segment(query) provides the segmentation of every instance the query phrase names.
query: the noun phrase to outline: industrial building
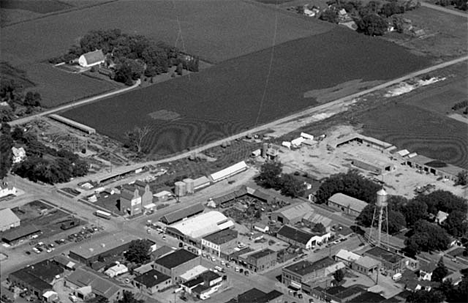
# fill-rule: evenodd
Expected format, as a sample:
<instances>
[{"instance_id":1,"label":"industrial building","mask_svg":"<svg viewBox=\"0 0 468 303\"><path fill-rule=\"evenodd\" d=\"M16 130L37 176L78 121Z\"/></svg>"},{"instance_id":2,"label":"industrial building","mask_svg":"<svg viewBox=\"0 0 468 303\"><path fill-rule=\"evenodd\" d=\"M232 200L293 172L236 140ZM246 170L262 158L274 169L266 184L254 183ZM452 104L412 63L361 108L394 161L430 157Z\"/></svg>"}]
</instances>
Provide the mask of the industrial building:
<instances>
[{"instance_id":1,"label":"industrial building","mask_svg":"<svg viewBox=\"0 0 468 303\"><path fill-rule=\"evenodd\" d=\"M12 228L20 226L20 220L16 215L11 209L7 208L8 209L4 209L0 210L0 216L1 220L0 225L0 232L3 232Z\"/></svg>"},{"instance_id":2,"label":"industrial building","mask_svg":"<svg viewBox=\"0 0 468 303\"><path fill-rule=\"evenodd\" d=\"M162 222L169 225L198 214L203 212L205 208L204 207L201 203L198 203L182 209L169 213L163 216L160 220Z\"/></svg>"},{"instance_id":3,"label":"industrial building","mask_svg":"<svg viewBox=\"0 0 468 303\"><path fill-rule=\"evenodd\" d=\"M166 275L171 277L173 283L177 283L181 280L180 275L197 266L201 263L200 257L184 249L181 249L156 260L155 259L154 265L154 269Z\"/></svg>"},{"instance_id":4,"label":"industrial building","mask_svg":"<svg viewBox=\"0 0 468 303\"><path fill-rule=\"evenodd\" d=\"M128 185L123 187L120 196L119 210L131 216L136 215L141 213L151 205L155 206L153 203L153 195L148 184L143 187Z\"/></svg>"},{"instance_id":5,"label":"industrial building","mask_svg":"<svg viewBox=\"0 0 468 303\"><path fill-rule=\"evenodd\" d=\"M396 167L393 163L376 159L373 159L368 156L370 155L357 155L351 160L351 164L358 168L368 171L376 175L381 175L387 172L395 171Z\"/></svg>"},{"instance_id":6,"label":"industrial building","mask_svg":"<svg viewBox=\"0 0 468 303\"><path fill-rule=\"evenodd\" d=\"M226 217L225 215L220 212L216 211L211 211L201 214L197 215L182 221L174 223L166 228L166 233L178 239L183 241L196 240L213 233L226 229L234 227L234 222Z\"/></svg>"},{"instance_id":7,"label":"industrial building","mask_svg":"<svg viewBox=\"0 0 468 303\"><path fill-rule=\"evenodd\" d=\"M380 150L387 150L394 149L394 146L391 144L377 139L359 134L353 134L351 135L346 137L336 142L335 147L338 148L346 144L348 144L354 142L361 144Z\"/></svg>"},{"instance_id":8,"label":"industrial building","mask_svg":"<svg viewBox=\"0 0 468 303\"><path fill-rule=\"evenodd\" d=\"M411 158L405 158L405 163L410 167L441 177L445 179L450 180L455 182L458 181L458 174L466 169L464 169L438 160L432 159L428 157L422 155L418 155Z\"/></svg>"},{"instance_id":9,"label":"industrial building","mask_svg":"<svg viewBox=\"0 0 468 303\"><path fill-rule=\"evenodd\" d=\"M270 214L270 220L285 224L289 224L293 225L301 221L303 217L314 211L308 202L304 202L302 203L294 204L283 208Z\"/></svg>"},{"instance_id":10,"label":"industrial building","mask_svg":"<svg viewBox=\"0 0 468 303\"><path fill-rule=\"evenodd\" d=\"M330 197L328 201L328 206L329 206L351 216L357 217L367 205L367 203L363 201L349 196L341 193L337 193Z\"/></svg>"},{"instance_id":11,"label":"industrial building","mask_svg":"<svg viewBox=\"0 0 468 303\"><path fill-rule=\"evenodd\" d=\"M84 132L88 134L88 135L95 134L96 130L95 129L80 123L64 117L60 116L56 114L50 114L48 117L54 120L62 123L69 126Z\"/></svg>"},{"instance_id":12,"label":"industrial building","mask_svg":"<svg viewBox=\"0 0 468 303\"><path fill-rule=\"evenodd\" d=\"M210 177L215 183L221 181L241 172L247 169L248 168L247 164L243 161L240 162L235 164L229 167L217 172L210 175Z\"/></svg>"},{"instance_id":13,"label":"industrial building","mask_svg":"<svg viewBox=\"0 0 468 303\"><path fill-rule=\"evenodd\" d=\"M239 188L231 192L219 197L212 199L216 207L225 207L229 205L229 203L245 196L251 197L257 199L262 202L267 203L274 199L274 198L267 194L257 189L253 189L244 185Z\"/></svg>"}]
</instances>

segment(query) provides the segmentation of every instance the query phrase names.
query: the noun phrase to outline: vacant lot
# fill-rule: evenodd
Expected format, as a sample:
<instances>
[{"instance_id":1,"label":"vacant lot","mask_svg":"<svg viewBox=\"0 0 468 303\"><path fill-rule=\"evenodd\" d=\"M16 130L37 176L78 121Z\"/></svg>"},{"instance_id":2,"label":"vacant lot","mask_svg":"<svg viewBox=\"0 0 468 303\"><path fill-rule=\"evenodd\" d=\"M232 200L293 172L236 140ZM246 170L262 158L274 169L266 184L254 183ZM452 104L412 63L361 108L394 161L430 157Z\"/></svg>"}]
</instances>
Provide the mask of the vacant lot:
<instances>
[{"instance_id":1,"label":"vacant lot","mask_svg":"<svg viewBox=\"0 0 468 303\"><path fill-rule=\"evenodd\" d=\"M304 93L311 90L332 87L344 82L357 79L368 81L392 79L428 65L427 59L410 54L402 48L379 39L374 39L338 27L331 32L289 42L275 47L274 53L269 49L224 62L191 77L184 77L68 111L64 116L92 126L102 133L118 139L123 139L125 132L131 130L136 126L150 126L152 130L145 143L153 153L168 154L213 141L317 104L314 98L304 98ZM163 119L156 120L151 117L158 117L157 113L164 111L177 114L178 118L170 121Z\"/></svg>"}]
</instances>

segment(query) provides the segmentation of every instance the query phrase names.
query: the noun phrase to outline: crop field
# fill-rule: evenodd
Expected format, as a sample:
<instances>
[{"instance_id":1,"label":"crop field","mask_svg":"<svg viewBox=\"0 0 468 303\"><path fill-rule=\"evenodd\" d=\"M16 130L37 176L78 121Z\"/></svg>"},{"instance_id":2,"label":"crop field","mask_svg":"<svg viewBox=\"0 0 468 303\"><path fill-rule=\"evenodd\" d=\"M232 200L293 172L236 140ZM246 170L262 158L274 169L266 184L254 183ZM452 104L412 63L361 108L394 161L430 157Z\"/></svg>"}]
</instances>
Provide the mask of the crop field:
<instances>
[{"instance_id":1,"label":"crop field","mask_svg":"<svg viewBox=\"0 0 468 303\"><path fill-rule=\"evenodd\" d=\"M317 104L314 98L304 98L307 91L332 87L338 84L357 79L368 81L392 79L412 71L423 68L429 64L429 59L411 54L397 45L378 39L374 39L355 33L344 28L337 27L331 32L289 42L276 46L274 50L268 49L221 63L200 73L187 76L74 109L64 112L64 116L96 128L99 132L120 140L124 139L124 133L131 130L136 126L149 126L152 130L145 143L153 154L164 155L181 151L193 146L201 145L299 111ZM162 114L167 114L167 120Z\"/></svg>"},{"instance_id":2,"label":"crop field","mask_svg":"<svg viewBox=\"0 0 468 303\"><path fill-rule=\"evenodd\" d=\"M412 152L416 152L432 158L444 161L462 167L468 167L468 124L450 118L445 115L451 112L451 107L464 95L465 100L468 92L465 70L464 76L453 82L441 82L429 87L417 90L408 94L401 96L392 102L367 112L359 116L358 120L364 124L363 130L365 135L369 135L393 144L402 149L407 149Z\"/></svg>"},{"instance_id":3,"label":"crop field","mask_svg":"<svg viewBox=\"0 0 468 303\"><path fill-rule=\"evenodd\" d=\"M58 69L47 63L38 63L24 66L24 69L27 73L29 79L37 85L32 90L40 93L42 97L41 104L45 107L52 107L84 98L104 93L120 87L118 83L104 80L99 80L83 75L69 73Z\"/></svg>"},{"instance_id":4,"label":"crop field","mask_svg":"<svg viewBox=\"0 0 468 303\"><path fill-rule=\"evenodd\" d=\"M27 0L2 0L0 3L0 9L16 9L30 11L37 13L43 14L62 10L72 7L69 5L58 1L44 0L33 0L35 1Z\"/></svg>"}]
</instances>

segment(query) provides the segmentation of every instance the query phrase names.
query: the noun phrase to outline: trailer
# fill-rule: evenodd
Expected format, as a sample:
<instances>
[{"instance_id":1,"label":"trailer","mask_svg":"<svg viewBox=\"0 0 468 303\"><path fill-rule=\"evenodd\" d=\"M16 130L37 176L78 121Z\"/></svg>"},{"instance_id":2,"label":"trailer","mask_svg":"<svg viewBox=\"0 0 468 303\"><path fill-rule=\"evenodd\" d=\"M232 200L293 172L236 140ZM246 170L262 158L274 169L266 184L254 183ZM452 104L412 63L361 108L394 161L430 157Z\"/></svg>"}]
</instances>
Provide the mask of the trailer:
<instances>
[{"instance_id":1,"label":"trailer","mask_svg":"<svg viewBox=\"0 0 468 303\"><path fill-rule=\"evenodd\" d=\"M110 213L99 210L97 210L94 214L95 216L109 220L111 219L111 215Z\"/></svg>"}]
</instances>

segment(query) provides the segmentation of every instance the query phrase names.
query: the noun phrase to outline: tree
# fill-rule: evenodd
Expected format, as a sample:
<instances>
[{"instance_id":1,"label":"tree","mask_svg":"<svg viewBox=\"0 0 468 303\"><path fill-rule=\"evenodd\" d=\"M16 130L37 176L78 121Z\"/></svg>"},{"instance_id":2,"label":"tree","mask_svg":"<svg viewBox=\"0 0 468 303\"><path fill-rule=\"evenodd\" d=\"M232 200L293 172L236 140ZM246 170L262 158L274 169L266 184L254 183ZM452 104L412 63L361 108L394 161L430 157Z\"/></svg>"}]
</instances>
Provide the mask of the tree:
<instances>
[{"instance_id":1,"label":"tree","mask_svg":"<svg viewBox=\"0 0 468 303\"><path fill-rule=\"evenodd\" d=\"M448 274L448 270L444 263L443 257L442 256L438 262L437 266L434 270L432 274L431 281L440 282L442 282L443 278L445 278Z\"/></svg>"},{"instance_id":2,"label":"tree","mask_svg":"<svg viewBox=\"0 0 468 303\"><path fill-rule=\"evenodd\" d=\"M321 234L325 232L326 232L326 230L325 226L321 223L317 223L317 225L316 223L312 229L312 233L313 232Z\"/></svg>"},{"instance_id":3,"label":"tree","mask_svg":"<svg viewBox=\"0 0 468 303\"><path fill-rule=\"evenodd\" d=\"M421 201L415 200L411 200L406 206L404 209L404 213L406 221L408 227L411 227L419 220L427 217L427 204Z\"/></svg>"},{"instance_id":4,"label":"tree","mask_svg":"<svg viewBox=\"0 0 468 303\"><path fill-rule=\"evenodd\" d=\"M406 226L406 221L404 216L401 212L392 210L389 206L388 208L388 233L393 234L400 231L404 227ZM359 216L356 218L356 222L361 226L370 227L372 223L373 215L374 217L375 205L373 204L368 204L361 212ZM382 227L384 231L387 231L387 223L384 222ZM378 222L374 222L374 227L377 226Z\"/></svg>"},{"instance_id":5,"label":"tree","mask_svg":"<svg viewBox=\"0 0 468 303\"><path fill-rule=\"evenodd\" d=\"M281 194L287 196L294 198L296 198L304 195L306 188L305 184L298 179L292 174L283 174L280 179L281 189Z\"/></svg>"},{"instance_id":6,"label":"tree","mask_svg":"<svg viewBox=\"0 0 468 303\"><path fill-rule=\"evenodd\" d=\"M396 2L387 2L389 3L385 3L380 10L380 14L387 18L391 16L396 14L400 14L404 12L404 8L400 7Z\"/></svg>"},{"instance_id":7,"label":"tree","mask_svg":"<svg viewBox=\"0 0 468 303\"><path fill-rule=\"evenodd\" d=\"M135 240L130 243L130 244L129 248L125 254L124 255L127 261L132 262L138 264L143 264L150 260L150 252L151 244L152 243L147 240Z\"/></svg>"},{"instance_id":8,"label":"tree","mask_svg":"<svg viewBox=\"0 0 468 303\"><path fill-rule=\"evenodd\" d=\"M339 20L338 16L338 12L334 9L327 9L323 11L319 18L321 20L337 24Z\"/></svg>"},{"instance_id":9,"label":"tree","mask_svg":"<svg viewBox=\"0 0 468 303\"><path fill-rule=\"evenodd\" d=\"M261 186L266 188L270 188L279 189L280 185L280 176L282 172L282 164L279 162L270 162L272 161L264 163L261 168L260 173L255 179L256 183Z\"/></svg>"},{"instance_id":10,"label":"tree","mask_svg":"<svg viewBox=\"0 0 468 303\"><path fill-rule=\"evenodd\" d=\"M149 133L150 131L150 127L148 126L144 126L143 128L137 127L135 127L133 131L129 132L126 133L127 141L126 145L132 150L133 150L139 153L144 152L143 146L143 142L145 138Z\"/></svg>"},{"instance_id":11,"label":"tree","mask_svg":"<svg viewBox=\"0 0 468 303\"><path fill-rule=\"evenodd\" d=\"M457 180L455 184L456 185L461 185L463 186L468 184L468 171L466 170L462 170L464 171L460 171L457 175Z\"/></svg>"},{"instance_id":12,"label":"tree","mask_svg":"<svg viewBox=\"0 0 468 303\"><path fill-rule=\"evenodd\" d=\"M453 211L468 212L468 207L467 200L461 197L455 195L451 192L444 190L436 190L427 195L423 194L420 194L413 199L418 201L423 202L427 205L427 211L435 215L440 210L449 213Z\"/></svg>"},{"instance_id":13,"label":"tree","mask_svg":"<svg viewBox=\"0 0 468 303\"><path fill-rule=\"evenodd\" d=\"M336 271L335 272L333 275L334 278L338 283L342 281L343 280L345 275L343 270L341 269L340 269Z\"/></svg>"},{"instance_id":14,"label":"tree","mask_svg":"<svg viewBox=\"0 0 468 303\"><path fill-rule=\"evenodd\" d=\"M436 290L427 291L425 290L419 290L415 292L412 292L406 299L406 303L439 303L443 302L445 298L443 294L440 291Z\"/></svg>"},{"instance_id":15,"label":"tree","mask_svg":"<svg viewBox=\"0 0 468 303\"><path fill-rule=\"evenodd\" d=\"M135 298L133 293L129 291L124 290L123 295L121 299L116 302L119 303L143 303L146 301L142 300L139 300Z\"/></svg>"},{"instance_id":16,"label":"tree","mask_svg":"<svg viewBox=\"0 0 468 303\"><path fill-rule=\"evenodd\" d=\"M456 302L457 291L454 285L453 284L452 279L447 279L441 283L436 289L443 293L445 297L447 302Z\"/></svg>"},{"instance_id":17,"label":"tree","mask_svg":"<svg viewBox=\"0 0 468 303\"><path fill-rule=\"evenodd\" d=\"M29 93L28 91L23 101L23 105L29 107L37 107L41 105L40 101L42 100L40 94L36 92L34 93L30 91Z\"/></svg>"},{"instance_id":18,"label":"tree","mask_svg":"<svg viewBox=\"0 0 468 303\"><path fill-rule=\"evenodd\" d=\"M446 231L442 228L436 224L430 223L425 220L420 220L415 223L412 231L412 235L406 239L405 243L408 251L416 254L422 251L438 251L447 249L450 241L449 237Z\"/></svg>"},{"instance_id":19,"label":"tree","mask_svg":"<svg viewBox=\"0 0 468 303\"><path fill-rule=\"evenodd\" d=\"M381 36L387 31L388 25L386 20L377 14L371 13L372 14L365 15L362 19L357 22L358 29L365 34L371 36Z\"/></svg>"},{"instance_id":20,"label":"tree","mask_svg":"<svg viewBox=\"0 0 468 303\"><path fill-rule=\"evenodd\" d=\"M466 213L459 211L452 211L447 218L443 223L443 228L451 235L455 237L460 237L464 235L468 230L468 223L466 220Z\"/></svg>"}]
</instances>

